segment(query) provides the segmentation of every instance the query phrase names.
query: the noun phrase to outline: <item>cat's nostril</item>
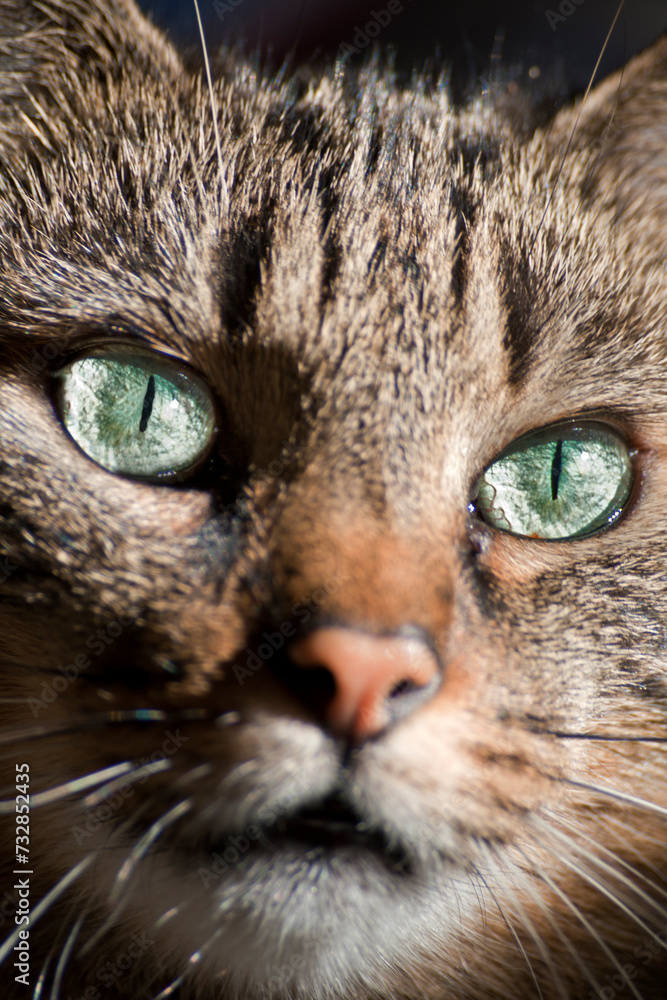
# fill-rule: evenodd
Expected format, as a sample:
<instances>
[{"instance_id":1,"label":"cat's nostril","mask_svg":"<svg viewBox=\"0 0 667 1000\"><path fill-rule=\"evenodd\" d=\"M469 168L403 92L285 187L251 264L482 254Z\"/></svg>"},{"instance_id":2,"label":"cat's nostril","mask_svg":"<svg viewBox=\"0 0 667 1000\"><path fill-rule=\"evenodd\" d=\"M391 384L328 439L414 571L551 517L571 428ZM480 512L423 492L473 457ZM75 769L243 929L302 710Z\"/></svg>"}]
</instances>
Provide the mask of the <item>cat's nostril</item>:
<instances>
[{"instance_id":1,"label":"cat's nostril","mask_svg":"<svg viewBox=\"0 0 667 1000\"><path fill-rule=\"evenodd\" d=\"M290 660L299 668L298 677L294 679L301 695L323 714L326 726L333 732L355 743L379 734L399 719L415 710L435 693L440 683L440 669L436 655L420 637L410 635L378 636L342 627L323 627L291 645L289 652ZM320 697L310 697L316 688Z\"/></svg>"},{"instance_id":2,"label":"cat's nostril","mask_svg":"<svg viewBox=\"0 0 667 1000\"><path fill-rule=\"evenodd\" d=\"M408 679L403 679L396 684L389 693L389 698L394 699L398 698L415 690L415 685Z\"/></svg>"}]
</instances>

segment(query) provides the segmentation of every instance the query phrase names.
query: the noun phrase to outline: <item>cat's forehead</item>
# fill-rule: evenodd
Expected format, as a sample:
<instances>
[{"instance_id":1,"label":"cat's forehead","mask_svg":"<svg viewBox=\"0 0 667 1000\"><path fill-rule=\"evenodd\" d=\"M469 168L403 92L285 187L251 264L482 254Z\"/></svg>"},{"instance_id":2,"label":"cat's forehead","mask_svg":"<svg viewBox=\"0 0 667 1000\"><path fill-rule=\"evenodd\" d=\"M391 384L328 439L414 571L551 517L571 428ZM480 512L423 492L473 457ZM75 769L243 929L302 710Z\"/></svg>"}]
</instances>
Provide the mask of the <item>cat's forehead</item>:
<instances>
[{"instance_id":1,"label":"cat's forehead","mask_svg":"<svg viewBox=\"0 0 667 1000\"><path fill-rule=\"evenodd\" d=\"M627 240L619 254L612 209L585 192L594 150L567 157L567 135L559 146L538 130L530 140L517 135L507 119L484 102L456 111L442 86L402 89L376 68L348 78L337 68L302 81L260 79L254 70L230 57L210 95L203 78L129 62L116 82L82 88L59 77L48 126L42 118L15 147L5 192L4 319L16 329L62 336L62 329L114 338L127 333L194 364L222 394L261 398L269 419L282 408L285 384L354 419L366 395L370 417L385 426L391 412L410 435L415 422L400 418L417 408L435 426L465 420L494 398L494 421L504 412L513 423L504 436L610 399L610 388L635 393L628 365L642 338L632 314L644 280ZM544 405L536 417L534 401L521 408L521 390L527 383Z\"/></svg>"}]
</instances>

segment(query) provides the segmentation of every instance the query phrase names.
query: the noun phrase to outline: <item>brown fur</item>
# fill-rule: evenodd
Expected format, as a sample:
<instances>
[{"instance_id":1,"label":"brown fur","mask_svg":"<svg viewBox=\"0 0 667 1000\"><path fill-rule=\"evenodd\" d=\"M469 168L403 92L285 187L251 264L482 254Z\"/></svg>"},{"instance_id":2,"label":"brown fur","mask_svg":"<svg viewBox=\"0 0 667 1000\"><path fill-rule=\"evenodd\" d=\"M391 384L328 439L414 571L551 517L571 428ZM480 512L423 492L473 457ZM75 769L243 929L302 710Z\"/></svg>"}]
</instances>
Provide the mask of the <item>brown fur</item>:
<instances>
[{"instance_id":1,"label":"brown fur","mask_svg":"<svg viewBox=\"0 0 667 1000\"><path fill-rule=\"evenodd\" d=\"M666 677L667 305L663 251L667 200L667 39L541 130L521 133L489 103L456 112L441 88L400 90L376 68L297 80L267 79L230 53L215 68L225 183L221 180L207 87L126 0L0 1L0 554L7 560L0 596L4 799L12 802L16 763L31 764L31 906L81 861L90 865L30 928L31 990L44 969L47 995L150 1000L182 975L181 1000L526 1000L582 1000L606 988L649 1000L664 996L667 869ZM57 418L49 374L76 352L108 340L143 344L188 363L207 380L219 401L222 474L171 488L113 476L76 448ZM585 413L617 427L636 450L634 494L615 528L581 540L552 543L495 532L468 513L471 491L481 471L509 444L534 429ZM408 626L429 637L445 669L438 694L378 738L346 751L329 734L282 651L240 685L234 667L286 621L305 632L318 621L388 635ZM281 822L337 787L384 840L386 854L341 847L331 864L277 847L246 855L222 878L211 875L215 860L252 826L279 840ZM166 768L91 803L80 787L40 805L39 794L121 761L144 762L156 753ZM4 941L13 927L14 821L1 817ZM148 845L126 880L117 878L134 845L179 802L184 813ZM92 661L54 700L30 710L79 653ZM134 934L151 942L107 983L104 970L127 952ZM32 996L14 977L11 954L1 968L5 997ZM122 615L122 633L97 656L94 637Z\"/></svg>"}]
</instances>

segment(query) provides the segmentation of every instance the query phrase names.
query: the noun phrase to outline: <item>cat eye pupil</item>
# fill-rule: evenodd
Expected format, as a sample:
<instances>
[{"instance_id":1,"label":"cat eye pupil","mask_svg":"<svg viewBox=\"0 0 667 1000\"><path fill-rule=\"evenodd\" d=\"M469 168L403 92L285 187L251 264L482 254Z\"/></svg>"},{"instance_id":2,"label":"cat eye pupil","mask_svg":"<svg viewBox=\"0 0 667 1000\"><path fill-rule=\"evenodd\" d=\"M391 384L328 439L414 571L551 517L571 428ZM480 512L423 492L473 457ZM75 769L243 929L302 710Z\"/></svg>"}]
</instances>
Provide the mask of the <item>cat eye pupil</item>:
<instances>
[{"instance_id":1,"label":"cat eye pupil","mask_svg":"<svg viewBox=\"0 0 667 1000\"><path fill-rule=\"evenodd\" d=\"M108 471L139 479L169 481L186 477L207 457L215 436L215 407L211 392L202 380L183 369L178 362L160 356L120 350L93 352L72 362L59 372L56 399L65 428L86 455Z\"/></svg>"},{"instance_id":2,"label":"cat eye pupil","mask_svg":"<svg viewBox=\"0 0 667 1000\"><path fill-rule=\"evenodd\" d=\"M563 441L559 438L556 445L552 462L551 473L551 485L552 499L556 500L558 496L558 488L562 465L562 449Z\"/></svg>"},{"instance_id":3,"label":"cat eye pupil","mask_svg":"<svg viewBox=\"0 0 667 1000\"><path fill-rule=\"evenodd\" d=\"M549 540L562 540L585 537L614 524L626 507L632 488L632 462L628 446L618 433L610 427L593 422L576 425L561 425L536 432L520 439L504 452L486 469L476 485L472 507L475 513L494 528L514 535Z\"/></svg>"},{"instance_id":4,"label":"cat eye pupil","mask_svg":"<svg viewBox=\"0 0 667 1000\"><path fill-rule=\"evenodd\" d=\"M139 430L143 433L147 430L148 424L153 408L155 396L155 378L153 374L148 378L148 383L143 403Z\"/></svg>"}]
</instances>

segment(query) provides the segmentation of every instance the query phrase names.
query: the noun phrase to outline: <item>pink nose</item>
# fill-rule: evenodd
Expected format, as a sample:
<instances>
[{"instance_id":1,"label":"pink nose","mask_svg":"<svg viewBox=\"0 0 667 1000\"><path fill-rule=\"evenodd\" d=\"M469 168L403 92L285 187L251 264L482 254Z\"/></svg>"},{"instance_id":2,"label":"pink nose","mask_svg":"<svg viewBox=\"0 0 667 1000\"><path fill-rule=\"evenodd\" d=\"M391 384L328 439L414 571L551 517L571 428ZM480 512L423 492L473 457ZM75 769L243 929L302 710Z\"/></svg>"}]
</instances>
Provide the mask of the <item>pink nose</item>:
<instances>
[{"instance_id":1,"label":"pink nose","mask_svg":"<svg viewBox=\"0 0 667 1000\"><path fill-rule=\"evenodd\" d=\"M409 636L377 636L341 627L323 627L291 645L289 652L293 663L302 668L324 668L332 675L336 690L325 710L325 721L331 732L357 743L376 735L429 699L439 686L440 672L436 656L420 638Z\"/></svg>"}]
</instances>

